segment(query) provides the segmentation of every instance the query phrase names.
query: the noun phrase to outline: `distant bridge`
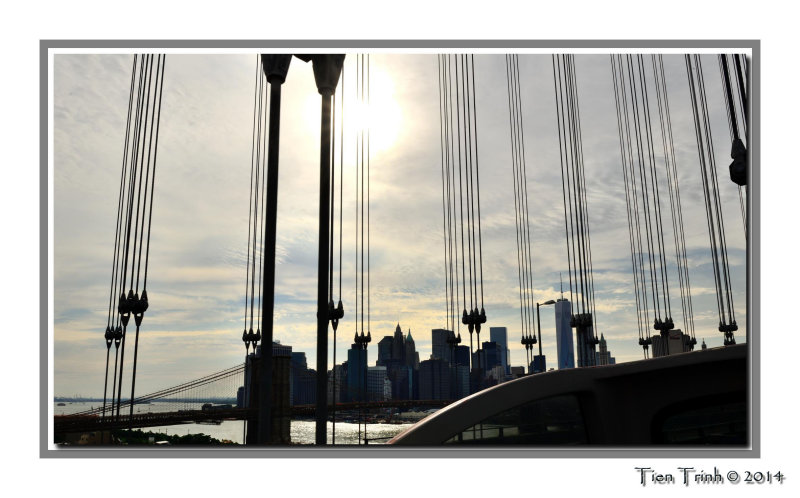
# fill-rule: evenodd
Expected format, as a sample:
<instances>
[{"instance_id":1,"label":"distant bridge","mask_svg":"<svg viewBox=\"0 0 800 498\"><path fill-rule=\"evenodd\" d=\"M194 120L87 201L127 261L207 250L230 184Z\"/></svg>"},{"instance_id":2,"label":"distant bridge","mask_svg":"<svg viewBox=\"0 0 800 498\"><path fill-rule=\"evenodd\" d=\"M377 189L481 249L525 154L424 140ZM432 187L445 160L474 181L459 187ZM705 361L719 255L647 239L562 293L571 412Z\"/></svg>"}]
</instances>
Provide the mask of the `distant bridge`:
<instances>
[{"instance_id":1,"label":"distant bridge","mask_svg":"<svg viewBox=\"0 0 800 498\"><path fill-rule=\"evenodd\" d=\"M228 406L212 406L205 409L197 408L210 399L235 399L237 389L244 384L244 365L240 364L231 368L205 376L201 378L138 397L132 403L138 407L147 407L152 401L172 402L175 407L175 411L161 412L132 413L131 400L121 402L118 408L109 401L104 410L102 406L69 415L54 416L54 432L61 433L92 432L106 430L152 427L182 424L207 422L214 423L224 420L244 420L255 416L255 409L239 408ZM334 411L369 411L388 408L425 408L444 407L453 400L388 400L384 401L336 403L335 408L332 404L328 405L329 414ZM296 416L307 416L316 414L316 405L296 405L291 407L291 415Z\"/></svg>"},{"instance_id":2,"label":"distant bridge","mask_svg":"<svg viewBox=\"0 0 800 498\"><path fill-rule=\"evenodd\" d=\"M54 433L78 433L131 428L140 428L205 422L214 423L225 420L244 420L254 413L256 409L240 408L214 408L209 410L181 410L169 412L136 413L132 415L121 415L117 418L110 415L103 418L101 414L94 413L54 416ZM388 408L439 408L448 405L453 400L389 400L385 401L336 403L335 408L337 412L362 410L369 411ZM306 416L315 414L316 405L294 405L291 410L292 415ZM335 406L328 405L331 414Z\"/></svg>"}]
</instances>

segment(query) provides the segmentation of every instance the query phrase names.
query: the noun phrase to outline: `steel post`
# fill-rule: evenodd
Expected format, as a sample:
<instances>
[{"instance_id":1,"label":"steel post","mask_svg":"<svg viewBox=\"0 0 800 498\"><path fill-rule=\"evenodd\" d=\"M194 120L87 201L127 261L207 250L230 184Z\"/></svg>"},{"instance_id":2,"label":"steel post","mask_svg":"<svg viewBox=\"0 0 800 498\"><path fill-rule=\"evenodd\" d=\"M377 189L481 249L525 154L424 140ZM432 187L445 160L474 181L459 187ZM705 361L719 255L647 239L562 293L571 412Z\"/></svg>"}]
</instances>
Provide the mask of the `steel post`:
<instances>
[{"instance_id":1,"label":"steel post","mask_svg":"<svg viewBox=\"0 0 800 498\"><path fill-rule=\"evenodd\" d=\"M259 387L258 444L271 444L272 414L272 358L275 266L279 160L280 132L281 90L286 77L291 59L291 55L261 55L263 68L270 84L269 119L266 195L266 219L264 230L262 301L262 337L260 378Z\"/></svg>"},{"instance_id":2,"label":"steel post","mask_svg":"<svg viewBox=\"0 0 800 498\"><path fill-rule=\"evenodd\" d=\"M328 285L329 262L330 169L331 95L321 94L320 172L318 269L317 316L317 377L316 422L315 440L317 445L325 445L327 441L327 365L328 343Z\"/></svg>"}]
</instances>

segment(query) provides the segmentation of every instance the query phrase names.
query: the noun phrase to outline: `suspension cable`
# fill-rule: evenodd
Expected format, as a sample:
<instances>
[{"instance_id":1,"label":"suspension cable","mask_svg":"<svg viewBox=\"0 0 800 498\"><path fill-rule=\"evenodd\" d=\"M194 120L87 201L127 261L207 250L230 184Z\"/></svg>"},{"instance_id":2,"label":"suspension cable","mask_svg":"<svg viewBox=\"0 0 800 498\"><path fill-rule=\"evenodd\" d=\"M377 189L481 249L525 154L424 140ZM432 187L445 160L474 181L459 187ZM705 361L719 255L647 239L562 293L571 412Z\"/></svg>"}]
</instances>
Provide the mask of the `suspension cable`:
<instances>
[{"instance_id":1,"label":"suspension cable","mask_svg":"<svg viewBox=\"0 0 800 498\"><path fill-rule=\"evenodd\" d=\"M115 362L114 375L116 379L116 365L119 343L116 339L116 322L118 315L114 314L115 319L112 323L112 315L113 305L116 301L118 266L120 247L120 241L123 205L125 191L124 186L124 180L126 175L128 147L131 124L131 119L137 61L137 55L134 54L131 78L124 145L123 149L122 172L121 170L117 217L115 225L115 235L111 282L111 286L109 294L109 303L107 325L104 338L107 346L107 352L104 382L103 419L105 415L107 400L108 371L111 343L115 343ZM112 384L112 401L114 398L115 380Z\"/></svg>"},{"instance_id":2,"label":"suspension cable","mask_svg":"<svg viewBox=\"0 0 800 498\"><path fill-rule=\"evenodd\" d=\"M701 60L696 54L693 59L687 55L685 59L690 87L691 100L703 185L715 280L719 318L720 320L719 330L725 334L725 345L736 344L732 333L739 328L736 324L730 287L730 280L724 229L719 196L715 161L713 151L713 139L711 135Z\"/></svg>"},{"instance_id":3,"label":"suspension cable","mask_svg":"<svg viewBox=\"0 0 800 498\"><path fill-rule=\"evenodd\" d=\"M149 254L157 154L165 64L165 56L159 54L155 60L152 54L134 55L131 76L119 196L118 200L108 317L105 338L107 349L104 382L104 400L101 408L104 419L108 403L108 372L110 364L110 348L112 341L115 346L115 357L111 399L113 416L119 419L121 406L125 349L129 318L133 315L136 327L131 383L131 398L134 400L138 358L138 342L140 327L144 313L149 308L146 287L149 264ZM117 305L112 321L112 311L115 301Z\"/></svg>"},{"instance_id":4,"label":"suspension cable","mask_svg":"<svg viewBox=\"0 0 800 498\"><path fill-rule=\"evenodd\" d=\"M646 291L640 300L640 295L645 282L641 282L638 276L639 270L637 266L636 249L634 233L634 219L632 215L633 205L632 193L629 187L628 169L633 159L627 152L625 144L630 141L627 117L628 112L627 107L622 108L623 101L621 93L623 81L618 76L618 72L622 72L622 65L621 56L610 55L612 70L612 78L613 82L621 161L623 173L623 181L625 189L626 209L632 270L634 282L634 290L639 338L639 343L642 347L645 358L647 358L649 343L649 319L646 314L647 307L646 298ZM617 68L617 58L621 67ZM626 118L623 124L623 113ZM636 229L638 235L638 224Z\"/></svg>"},{"instance_id":5,"label":"suspension cable","mask_svg":"<svg viewBox=\"0 0 800 498\"><path fill-rule=\"evenodd\" d=\"M514 116L518 110L518 104L516 100L516 91L512 89L513 74L510 55L506 55L507 88L509 111L509 126L511 133L512 175L514 198L516 243L517 243L518 277L520 308L520 317L523 342L526 346L526 356L528 352L527 340L530 334L529 323L527 316L528 311L527 298L523 304L523 289L527 289L527 285L523 285L523 267L525 263L523 256L523 248L520 234L522 221L521 217L522 213L519 206L518 169L519 158L518 151L518 140L517 121Z\"/></svg>"},{"instance_id":6,"label":"suspension cable","mask_svg":"<svg viewBox=\"0 0 800 498\"><path fill-rule=\"evenodd\" d=\"M580 366L590 366L596 364L595 348L598 343L596 322L594 321L595 305L587 193L585 180L576 68L573 55L553 55L552 60L557 122L562 180L562 195L564 202L565 226L565 234L570 282L570 300L572 308L571 326L576 328L578 343L578 362ZM572 293L573 282L577 296Z\"/></svg>"}]
</instances>

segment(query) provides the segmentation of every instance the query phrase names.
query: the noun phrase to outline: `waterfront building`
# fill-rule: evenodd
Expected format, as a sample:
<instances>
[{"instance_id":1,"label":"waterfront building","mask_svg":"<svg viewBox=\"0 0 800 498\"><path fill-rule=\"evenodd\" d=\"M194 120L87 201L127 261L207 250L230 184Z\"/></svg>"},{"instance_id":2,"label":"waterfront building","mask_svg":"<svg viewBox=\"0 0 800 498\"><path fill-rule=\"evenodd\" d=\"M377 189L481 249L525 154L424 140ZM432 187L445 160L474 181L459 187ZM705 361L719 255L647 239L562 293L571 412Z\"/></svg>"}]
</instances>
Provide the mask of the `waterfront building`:
<instances>
[{"instance_id":1,"label":"waterfront building","mask_svg":"<svg viewBox=\"0 0 800 498\"><path fill-rule=\"evenodd\" d=\"M502 365L498 364L487 371L487 378L492 379L497 384L501 383L505 381L505 370Z\"/></svg>"},{"instance_id":2,"label":"waterfront building","mask_svg":"<svg viewBox=\"0 0 800 498\"><path fill-rule=\"evenodd\" d=\"M570 324L571 314L571 305L569 301L563 298L559 298L555 305L556 334L558 369L575 368L574 352L572 332L572 328Z\"/></svg>"},{"instance_id":3,"label":"waterfront building","mask_svg":"<svg viewBox=\"0 0 800 498\"><path fill-rule=\"evenodd\" d=\"M470 394L469 377L469 366L459 364L453 366L451 370L452 372L452 381L451 385L452 393L452 399L460 399L469 395Z\"/></svg>"},{"instance_id":4,"label":"waterfront building","mask_svg":"<svg viewBox=\"0 0 800 498\"><path fill-rule=\"evenodd\" d=\"M450 370L448 364L442 359L435 358L421 362L419 370L419 393L420 399L431 400L445 400L450 398Z\"/></svg>"},{"instance_id":5,"label":"waterfront building","mask_svg":"<svg viewBox=\"0 0 800 498\"><path fill-rule=\"evenodd\" d=\"M371 366L367 368L367 391L368 401L386 401L385 393L386 381L388 381L387 372L387 368L384 366ZM391 383L389 386L389 390L391 393Z\"/></svg>"},{"instance_id":6,"label":"waterfront building","mask_svg":"<svg viewBox=\"0 0 800 498\"><path fill-rule=\"evenodd\" d=\"M307 369L307 360L304 352L291 352L289 384L289 402L292 407L295 403L295 393L299 380L299 375Z\"/></svg>"},{"instance_id":7,"label":"waterfront building","mask_svg":"<svg viewBox=\"0 0 800 498\"><path fill-rule=\"evenodd\" d=\"M291 366L299 370L304 370L308 368L307 364L307 360L305 352L291 352Z\"/></svg>"},{"instance_id":8,"label":"waterfront building","mask_svg":"<svg viewBox=\"0 0 800 498\"><path fill-rule=\"evenodd\" d=\"M501 357L505 354L502 350L502 346L494 342L483 342L480 350L473 352L473 369L478 368L482 371L487 373L494 367L498 365L502 366Z\"/></svg>"},{"instance_id":9,"label":"waterfront building","mask_svg":"<svg viewBox=\"0 0 800 498\"><path fill-rule=\"evenodd\" d=\"M395 330L393 337L392 351L391 358L401 364L406 364L404 337L401 330L399 323L398 323Z\"/></svg>"},{"instance_id":10,"label":"waterfront building","mask_svg":"<svg viewBox=\"0 0 800 498\"><path fill-rule=\"evenodd\" d=\"M444 360L448 365L451 361L451 350L450 345L446 342L452 331L444 329L432 329L431 335L432 349L431 360L436 358Z\"/></svg>"},{"instance_id":11,"label":"waterfront building","mask_svg":"<svg viewBox=\"0 0 800 498\"><path fill-rule=\"evenodd\" d=\"M400 365L392 365L386 369L388 378L391 382L392 390L392 399L401 400L406 400L415 399L413 392L414 376L414 371L410 366Z\"/></svg>"},{"instance_id":12,"label":"waterfront building","mask_svg":"<svg viewBox=\"0 0 800 498\"><path fill-rule=\"evenodd\" d=\"M490 341L498 344L501 352L500 355L500 363L503 367L506 374L510 374L510 351L508 345L508 336L506 327L490 327Z\"/></svg>"},{"instance_id":13,"label":"waterfront building","mask_svg":"<svg viewBox=\"0 0 800 498\"><path fill-rule=\"evenodd\" d=\"M342 392L343 380L344 378L346 382L346 361L344 365L334 365L333 369L328 372L328 396L327 394L328 403L339 403L343 402ZM334 401L334 392L337 398Z\"/></svg>"},{"instance_id":14,"label":"waterfront building","mask_svg":"<svg viewBox=\"0 0 800 498\"><path fill-rule=\"evenodd\" d=\"M604 334L601 333L601 337L598 345L600 350L596 354L596 365L608 365L612 364L612 358L610 352L607 347L607 343L604 337Z\"/></svg>"},{"instance_id":15,"label":"waterfront building","mask_svg":"<svg viewBox=\"0 0 800 498\"><path fill-rule=\"evenodd\" d=\"M283 345L278 341L273 341L273 357L282 356L291 357L292 351L292 346Z\"/></svg>"},{"instance_id":16,"label":"waterfront building","mask_svg":"<svg viewBox=\"0 0 800 498\"><path fill-rule=\"evenodd\" d=\"M316 371L313 369L305 369L297 374L294 386L293 397L293 405L308 405L316 403Z\"/></svg>"},{"instance_id":17,"label":"waterfront building","mask_svg":"<svg viewBox=\"0 0 800 498\"><path fill-rule=\"evenodd\" d=\"M348 385L347 376L349 365L347 361L344 361L341 365L337 366L340 368L336 371L337 383L339 384L338 397L339 402L345 402L349 400L348 395Z\"/></svg>"},{"instance_id":18,"label":"waterfront building","mask_svg":"<svg viewBox=\"0 0 800 498\"><path fill-rule=\"evenodd\" d=\"M297 405L312 404L316 402L316 371L312 369L307 369L307 361L305 352L290 352L289 396L291 405Z\"/></svg>"},{"instance_id":19,"label":"waterfront building","mask_svg":"<svg viewBox=\"0 0 800 498\"><path fill-rule=\"evenodd\" d=\"M418 371L419 365L419 357L418 353L415 348L415 343L413 337L412 339L410 328L405 338L404 346L405 348L405 363L413 369Z\"/></svg>"},{"instance_id":20,"label":"waterfront building","mask_svg":"<svg viewBox=\"0 0 800 498\"><path fill-rule=\"evenodd\" d=\"M387 371L387 377L391 383L392 391L392 398L400 400L409 399L415 399L417 373L419 368L419 355L415 347L415 343L410 331L404 336L398 322L393 336L384 337L378 347L384 349L378 366L385 366Z\"/></svg>"},{"instance_id":21,"label":"waterfront building","mask_svg":"<svg viewBox=\"0 0 800 498\"><path fill-rule=\"evenodd\" d=\"M506 349L500 344L493 341L483 342L482 347L483 362L481 366L485 372L489 372L496 366L501 366L504 374L505 375L506 370L502 360L506 355Z\"/></svg>"},{"instance_id":22,"label":"waterfront building","mask_svg":"<svg viewBox=\"0 0 800 498\"><path fill-rule=\"evenodd\" d=\"M469 368L470 364L469 351L469 347L465 345L459 345L455 347L454 353L454 359L453 363L456 365L460 365L465 366Z\"/></svg>"},{"instance_id":23,"label":"waterfront building","mask_svg":"<svg viewBox=\"0 0 800 498\"><path fill-rule=\"evenodd\" d=\"M360 344L353 343L348 351L347 386L347 401L363 401L365 396L367 363L367 350L362 348Z\"/></svg>"},{"instance_id":24,"label":"waterfront building","mask_svg":"<svg viewBox=\"0 0 800 498\"><path fill-rule=\"evenodd\" d=\"M384 380L383 399L386 400L391 400L392 398L392 385L390 380L389 380L387 376Z\"/></svg>"},{"instance_id":25,"label":"waterfront building","mask_svg":"<svg viewBox=\"0 0 800 498\"><path fill-rule=\"evenodd\" d=\"M394 340L392 336L386 336L378 342L378 358L376 362L376 366L386 366L392 357L392 348Z\"/></svg>"}]
</instances>

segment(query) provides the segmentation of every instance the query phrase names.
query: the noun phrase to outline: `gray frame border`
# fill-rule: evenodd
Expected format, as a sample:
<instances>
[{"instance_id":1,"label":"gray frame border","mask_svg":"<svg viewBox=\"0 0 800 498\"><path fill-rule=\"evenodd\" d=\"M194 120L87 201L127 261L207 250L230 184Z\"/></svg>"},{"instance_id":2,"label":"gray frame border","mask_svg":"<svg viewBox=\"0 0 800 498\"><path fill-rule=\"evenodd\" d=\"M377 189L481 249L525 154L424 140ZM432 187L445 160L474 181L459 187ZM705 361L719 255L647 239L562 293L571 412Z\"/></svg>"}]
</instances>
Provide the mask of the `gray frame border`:
<instances>
[{"instance_id":1,"label":"gray frame border","mask_svg":"<svg viewBox=\"0 0 800 498\"><path fill-rule=\"evenodd\" d=\"M761 72L761 40L503 40L375 40L88 40L40 40L40 99L39 106L40 128L40 217L40 316L39 353L40 427L39 438L40 458L166 458L377 458L484 458L488 457L523 458L761 458L761 407L760 400L761 354L760 333L752 327L760 322L760 259L761 241L760 220ZM750 448L742 449L666 448L654 449L620 448L541 449L521 448L453 449L436 447L411 449L379 447L367 448L305 447L301 448L205 448L191 449L168 448L152 449L126 448L113 449L79 448L51 450L48 441L48 369L48 331L49 327L48 288L51 269L48 264L48 212L49 108L48 89L49 69L48 60L50 49L82 49L91 48L132 49L180 48L193 49L219 48L234 49L275 48L315 49L320 47L350 49L371 48L428 49L536 49L541 48L564 49L615 49L748 48L752 49L751 96L751 138L747 206L748 236L747 243L747 328L749 351L748 365L751 381L749 397L751 413L750 424Z\"/></svg>"}]
</instances>

